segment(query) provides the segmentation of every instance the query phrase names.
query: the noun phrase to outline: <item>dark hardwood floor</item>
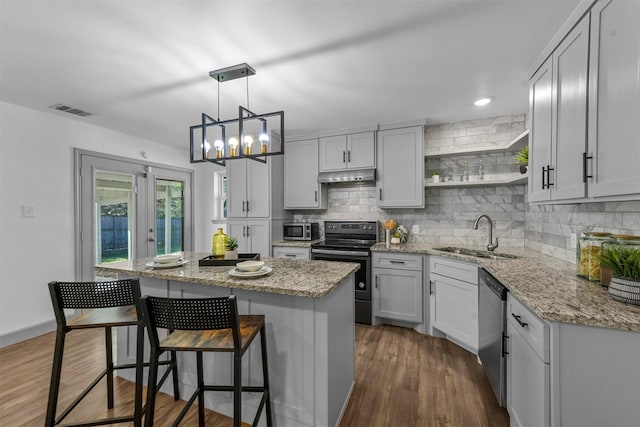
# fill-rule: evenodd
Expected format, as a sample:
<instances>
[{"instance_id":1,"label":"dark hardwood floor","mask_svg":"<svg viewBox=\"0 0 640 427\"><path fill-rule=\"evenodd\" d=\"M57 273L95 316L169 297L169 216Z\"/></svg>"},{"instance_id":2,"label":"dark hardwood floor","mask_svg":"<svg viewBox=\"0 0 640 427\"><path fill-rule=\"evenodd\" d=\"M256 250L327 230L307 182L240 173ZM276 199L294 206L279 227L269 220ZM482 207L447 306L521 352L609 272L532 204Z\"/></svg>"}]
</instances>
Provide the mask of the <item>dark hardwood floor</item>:
<instances>
[{"instance_id":1,"label":"dark hardwood floor","mask_svg":"<svg viewBox=\"0 0 640 427\"><path fill-rule=\"evenodd\" d=\"M380 426L508 426L509 420L505 410L499 407L476 356L443 339L423 336L412 330L390 326L373 327L356 325L356 384L342 420L341 427ZM54 341L54 334L50 333L0 350L0 426L40 426L44 423ZM68 335L63 371L60 408L66 405L102 369L104 357L103 334L99 331L77 331ZM71 422L93 417L101 417L128 413L132 410L133 386L127 381L116 379L116 406L111 412L106 409L106 392L102 382L64 422ZM181 409L184 402L174 402L170 396L159 394L154 424L161 426L170 425ZM207 425L223 426L232 424L229 418L207 410ZM197 425L197 411L192 407L182 425Z\"/></svg>"}]
</instances>

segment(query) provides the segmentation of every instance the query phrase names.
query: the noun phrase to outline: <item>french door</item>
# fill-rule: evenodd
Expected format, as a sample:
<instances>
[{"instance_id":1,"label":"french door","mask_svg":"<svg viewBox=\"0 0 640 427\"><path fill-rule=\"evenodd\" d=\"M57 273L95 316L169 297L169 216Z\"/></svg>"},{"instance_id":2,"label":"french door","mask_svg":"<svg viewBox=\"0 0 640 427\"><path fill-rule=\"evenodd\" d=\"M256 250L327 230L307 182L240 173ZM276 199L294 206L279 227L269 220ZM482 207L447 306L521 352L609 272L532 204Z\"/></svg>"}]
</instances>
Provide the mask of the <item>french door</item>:
<instances>
[{"instance_id":1,"label":"french door","mask_svg":"<svg viewBox=\"0 0 640 427\"><path fill-rule=\"evenodd\" d=\"M76 174L77 180L76 203L76 231L76 272L79 280L95 280L94 265L99 264L152 256L192 249L192 224L191 171L158 165L145 165L132 160L76 150Z\"/></svg>"}]
</instances>

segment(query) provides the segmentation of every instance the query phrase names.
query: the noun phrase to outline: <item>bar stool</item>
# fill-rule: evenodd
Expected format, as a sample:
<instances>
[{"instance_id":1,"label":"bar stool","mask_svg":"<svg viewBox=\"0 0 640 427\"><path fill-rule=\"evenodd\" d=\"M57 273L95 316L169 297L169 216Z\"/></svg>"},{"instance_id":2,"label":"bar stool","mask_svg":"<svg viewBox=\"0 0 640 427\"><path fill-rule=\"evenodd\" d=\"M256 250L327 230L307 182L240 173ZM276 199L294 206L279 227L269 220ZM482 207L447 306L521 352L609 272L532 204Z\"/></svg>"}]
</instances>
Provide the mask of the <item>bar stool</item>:
<instances>
[{"instance_id":1,"label":"bar stool","mask_svg":"<svg viewBox=\"0 0 640 427\"><path fill-rule=\"evenodd\" d=\"M159 356L166 351L196 351L197 375L197 388L173 424L177 426L197 397L199 426L204 426L204 391L233 391L234 427L241 426L241 395L242 391L261 392L262 397L252 425L256 426L265 405L267 426L272 427L271 401L269 387L265 327L265 315L238 315L236 296L214 298L194 299L163 298L146 296L141 298L141 309L151 344L151 353L145 422L145 426L151 427L153 423L156 390L155 381ZM205 385L203 375L203 352L233 352L233 385ZM263 378L263 386L241 386L241 358L259 331L260 335ZM171 333L160 342L157 328L168 329Z\"/></svg>"},{"instance_id":2,"label":"bar stool","mask_svg":"<svg viewBox=\"0 0 640 427\"><path fill-rule=\"evenodd\" d=\"M141 425L143 412L142 402L143 367L150 364L143 362L144 346L144 323L140 312L135 308L140 299L140 288L138 279L130 279L104 282L52 282L48 283L57 325L56 339L45 426L51 427L60 423L100 381L105 375L107 382L107 408L112 409L114 405L113 378L113 371L119 369L135 368L135 384L134 411L133 415L93 420L73 425L80 426L112 424L132 421L136 427ZM56 418L57 407L66 334L74 329L104 328L106 345L106 367L64 411ZM136 364L114 365L112 353L112 328L120 326L137 326ZM169 366L161 381L160 387L170 372L173 371L174 395L178 401L179 395L175 351L170 360L160 363ZM83 313L74 318L67 320L64 309L82 309Z\"/></svg>"}]
</instances>

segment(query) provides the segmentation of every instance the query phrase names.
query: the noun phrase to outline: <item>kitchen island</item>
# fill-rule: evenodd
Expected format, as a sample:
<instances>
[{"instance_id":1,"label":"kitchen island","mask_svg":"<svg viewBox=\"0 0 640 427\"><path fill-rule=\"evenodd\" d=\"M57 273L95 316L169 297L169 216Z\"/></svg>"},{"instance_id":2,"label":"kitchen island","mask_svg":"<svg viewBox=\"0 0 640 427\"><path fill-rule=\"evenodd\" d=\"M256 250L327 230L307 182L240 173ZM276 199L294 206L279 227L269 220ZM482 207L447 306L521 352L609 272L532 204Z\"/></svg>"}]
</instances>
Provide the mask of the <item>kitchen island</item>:
<instances>
[{"instance_id":1,"label":"kitchen island","mask_svg":"<svg viewBox=\"0 0 640 427\"><path fill-rule=\"evenodd\" d=\"M228 275L233 266L213 267L199 267L198 260L207 256L207 253L184 252L185 265L174 268L160 269L147 266L153 258L144 258L100 265L96 266L96 275L121 278L139 278L143 295L185 298L236 296L240 314L265 314L270 381L275 422L279 426L336 426L348 400L354 380L354 274L359 264L274 258L264 258L265 264L273 270L268 275L252 278L239 278ZM217 384L231 384L232 357L228 354L205 354L205 382ZM178 354L181 396L189 396L195 389L195 355L191 353ZM260 347L253 344L243 358L243 384L261 384ZM127 328L118 331L118 363L133 363L135 359L135 329ZM231 392L207 392L205 396L206 407L230 416L233 412ZM243 419L248 422L252 420L259 403L259 394L243 393ZM166 384L162 391L172 394L171 384Z\"/></svg>"}]
</instances>

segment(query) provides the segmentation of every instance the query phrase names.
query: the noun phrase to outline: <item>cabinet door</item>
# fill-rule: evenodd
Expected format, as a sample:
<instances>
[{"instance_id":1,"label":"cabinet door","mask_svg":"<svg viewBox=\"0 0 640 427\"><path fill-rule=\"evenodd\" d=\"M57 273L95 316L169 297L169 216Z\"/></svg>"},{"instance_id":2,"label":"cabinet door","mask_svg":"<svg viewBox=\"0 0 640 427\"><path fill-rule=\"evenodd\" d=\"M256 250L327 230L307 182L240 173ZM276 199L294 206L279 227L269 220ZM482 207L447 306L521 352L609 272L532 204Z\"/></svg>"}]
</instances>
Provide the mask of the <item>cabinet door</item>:
<instances>
[{"instance_id":1,"label":"cabinet door","mask_svg":"<svg viewBox=\"0 0 640 427\"><path fill-rule=\"evenodd\" d=\"M554 76L552 110L552 168L555 170L550 173L551 181L551 200L561 200L575 198L582 198L586 196L586 186L581 165L583 154L586 150L587 104L587 81L589 46L589 20L587 15L569 34L556 49L553 54L553 66Z\"/></svg>"},{"instance_id":2,"label":"cabinet door","mask_svg":"<svg viewBox=\"0 0 640 427\"><path fill-rule=\"evenodd\" d=\"M231 160L226 162L227 188L227 216L233 218L239 218L246 217L247 185L247 160L237 159L239 160Z\"/></svg>"},{"instance_id":3,"label":"cabinet door","mask_svg":"<svg viewBox=\"0 0 640 427\"><path fill-rule=\"evenodd\" d=\"M266 218L270 216L270 206L271 184L268 163L263 163L253 160L247 160L247 197L246 212L248 217L255 218Z\"/></svg>"},{"instance_id":4,"label":"cabinet door","mask_svg":"<svg viewBox=\"0 0 640 427\"><path fill-rule=\"evenodd\" d=\"M509 350L507 366L508 371L507 380L507 405L512 426L528 427L529 426L542 427L550 425L550 375L549 364L543 363L533 350L525 341L516 327L509 320L507 329L509 338Z\"/></svg>"},{"instance_id":5,"label":"cabinet door","mask_svg":"<svg viewBox=\"0 0 640 427\"><path fill-rule=\"evenodd\" d=\"M338 135L340 136L335 136L320 138L319 143L319 168L320 172L342 170L346 168L347 164L346 135Z\"/></svg>"},{"instance_id":6,"label":"cabinet door","mask_svg":"<svg viewBox=\"0 0 640 427\"><path fill-rule=\"evenodd\" d=\"M378 177L376 182L379 207L393 208L412 207L424 207L424 133L422 126L379 131L377 145L378 160L377 165Z\"/></svg>"},{"instance_id":7,"label":"cabinet door","mask_svg":"<svg viewBox=\"0 0 640 427\"><path fill-rule=\"evenodd\" d=\"M377 268L374 271L374 291L373 306L374 316L418 323L423 322L422 307L422 271L400 270Z\"/></svg>"},{"instance_id":8,"label":"cabinet door","mask_svg":"<svg viewBox=\"0 0 640 427\"><path fill-rule=\"evenodd\" d=\"M636 1L600 0L591 11L591 29L589 91L589 128L588 153L593 157L589 174L593 176L588 182L588 193L590 197L636 194L640 193L640 89L640 78L638 74L640 69L640 2Z\"/></svg>"},{"instance_id":9,"label":"cabinet door","mask_svg":"<svg viewBox=\"0 0 640 427\"><path fill-rule=\"evenodd\" d=\"M270 221L266 220L261 220L257 221L247 221L246 231L248 239L250 243L250 249L251 253L259 253L261 257L266 257L270 256L271 242L269 236L269 225Z\"/></svg>"},{"instance_id":10,"label":"cabinet door","mask_svg":"<svg viewBox=\"0 0 640 427\"><path fill-rule=\"evenodd\" d=\"M546 186L547 181L545 171L551 164L552 109L552 58L549 58L535 74L530 81L529 111L530 115L530 134L529 163L528 171L529 175L528 185L530 202L550 200L550 191Z\"/></svg>"},{"instance_id":11,"label":"cabinet door","mask_svg":"<svg viewBox=\"0 0 640 427\"><path fill-rule=\"evenodd\" d=\"M236 238L238 242L238 253L251 253L251 247L249 239L247 237L247 228L245 220L227 220L227 235Z\"/></svg>"},{"instance_id":12,"label":"cabinet door","mask_svg":"<svg viewBox=\"0 0 640 427\"><path fill-rule=\"evenodd\" d=\"M375 139L374 132L363 132L361 133L347 135L347 168L375 168Z\"/></svg>"},{"instance_id":13,"label":"cabinet door","mask_svg":"<svg viewBox=\"0 0 640 427\"><path fill-rule=\"evenodd\" d=\"M318 172L318 139L298 141L287 144L284 161L284 201L286 209L312 208L326 208L326 195L322 185L317 182Z\"/></svg>"},{"instance_id":14,"label":"cabinet door","mask_svg":"<svg viewBox=\"0 0 640 427\"><path fill-rule=\"evenodd\" d=\"M431 306L431 325L451 338L465 345L471 349L477 351L478 343L478 287L468 283L431 273L430 278Z\"/></svg>"}]
</instances>

